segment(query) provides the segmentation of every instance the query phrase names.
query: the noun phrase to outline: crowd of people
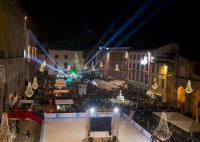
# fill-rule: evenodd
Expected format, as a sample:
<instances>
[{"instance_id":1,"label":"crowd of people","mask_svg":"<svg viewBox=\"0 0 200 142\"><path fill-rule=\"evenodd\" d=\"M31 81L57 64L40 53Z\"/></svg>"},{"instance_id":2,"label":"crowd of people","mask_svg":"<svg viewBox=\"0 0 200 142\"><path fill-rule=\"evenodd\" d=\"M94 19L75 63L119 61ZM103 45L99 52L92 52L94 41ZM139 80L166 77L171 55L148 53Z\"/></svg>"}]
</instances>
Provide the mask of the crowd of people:
<instances>
[{"instance_id":1,"label":"crowd of people","mask_svg":"<svg viewBox=\"0 0 200 142\"><path fill-rule=\"evenodd\" d=\"M153 99L146 95L142 95L136 94L133 90L125 88L118 88L107 90L96 86L90 81L92 80L87 80L87 89L86 94L79 95L78 86L77 82L67 84L71 86L70 87L69 93L63 94L56 96L52 93L54 89L53 85L56 81L51 79L52 80L48 80L45 82L43 81L41 86L42 86L37 93L37 98L40 105L44 107L44 109L40 110L38 111L40 112L32 111L36 114L40 114L39 117L43 118L43 114L48 111L45 110L45 105L50 105L50 101L48 100L52 100L51 105L55 105L55 100L58 99L72 99L74 103L73 104L68 106L68 109L64 112L84 112L90 108L91 107L96 107L99 109L107 109L112 108L117 105L123 113L125 113L128 117L130 113L130 111L134 112L131 118L141 126L151 133L152 133L158 124L159 119L155 119L153 112L163 112L161 111L170 112L181 112L181 109L174 107L170 104L161 102L158 100ZM114 104L110 101L108 100L111 98L115 98L119 95L120 89L125 99L131 100L129 104ZM53 113L58 111L54 110ZM169 140L173 141L172 139Z\"/></svg>"}]
</instances>

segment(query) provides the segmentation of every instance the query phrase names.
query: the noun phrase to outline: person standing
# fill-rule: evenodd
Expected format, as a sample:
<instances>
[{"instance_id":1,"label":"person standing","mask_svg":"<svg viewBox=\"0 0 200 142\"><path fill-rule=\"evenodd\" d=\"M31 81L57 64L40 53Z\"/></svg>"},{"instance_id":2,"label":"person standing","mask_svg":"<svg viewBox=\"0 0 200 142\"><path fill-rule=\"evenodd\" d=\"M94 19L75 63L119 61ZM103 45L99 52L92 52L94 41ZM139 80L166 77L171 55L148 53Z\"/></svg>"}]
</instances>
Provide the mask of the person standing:
<instances>
[{"instance_id":1,"label":"person standing","mask_svg":"<svg viewBox=\"0 0 200 142\"><path fill-rule=\"evenodd\" d=\"M27 134L26 134L29 138L31 135L31 134L29 130L27 130Z\"/></svg>"}]
</instances>

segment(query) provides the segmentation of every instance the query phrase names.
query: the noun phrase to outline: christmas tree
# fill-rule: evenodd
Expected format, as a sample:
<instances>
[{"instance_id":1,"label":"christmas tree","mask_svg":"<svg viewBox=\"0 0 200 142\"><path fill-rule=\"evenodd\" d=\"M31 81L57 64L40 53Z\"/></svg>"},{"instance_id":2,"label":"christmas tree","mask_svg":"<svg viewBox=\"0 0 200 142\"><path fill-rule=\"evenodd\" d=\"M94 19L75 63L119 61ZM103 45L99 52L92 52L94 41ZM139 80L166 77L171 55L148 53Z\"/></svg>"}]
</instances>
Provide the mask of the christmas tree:
<instances>
[{"instance_id":1,"label":"christmas tree","mask_svg":"<svg viewBox=\"0 0 200 142\"><path fill-rule=\"evenodd\" d=\"M78 52L76 52L72 61L71 70L71 74L75 74L79 72L81 68L79 60L77 53Z\"/></svg>"},{"instance_id":2,"label":"christmas tree","mask_svg":"<svg viewBox=\"0 0 200 142\"><path fill-rule=\"evenodd\" d=\"M16 137L14 133L14 130L11 134L8 122L8 114L4 112L2 115L2 117L0 129L0 141L3 142L12 142L15 138Z\"/></svg>"},{"instance_id":3,"label":"christmas tree","mask_svg":"<svg viewBox=\"0 0 200 142\"><path fill-rule=\"evenodd\" d=\"M168 123L166 119L167 119L166 113L164 112L163 111L158 125L156 129L154 130L153 135L154 136L158 139L164 141L165 141L169 140L172 134L170 130L169 131Z\"/></svg>"}]
</instances>

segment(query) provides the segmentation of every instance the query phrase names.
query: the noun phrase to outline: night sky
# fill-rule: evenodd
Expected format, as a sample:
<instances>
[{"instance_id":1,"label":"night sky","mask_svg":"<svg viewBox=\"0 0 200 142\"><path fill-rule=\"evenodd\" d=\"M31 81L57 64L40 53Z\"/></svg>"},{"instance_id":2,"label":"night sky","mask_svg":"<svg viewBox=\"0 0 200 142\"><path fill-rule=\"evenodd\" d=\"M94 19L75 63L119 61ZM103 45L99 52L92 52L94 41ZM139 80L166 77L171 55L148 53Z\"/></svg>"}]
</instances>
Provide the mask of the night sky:
<instances>
[{"instance_id":1,"label":"night sky","mask_svg":"<svg viewBox=\"0 0 200 142\"><path fill-rule=\"evenodd\" d=\"M101 0L75 0L71 1L67 0L27 0L17 0L28 16L28 25L38 37L38 39L42 41L64 37L70 43L83 44L85 43L89 45L98 43L103 36L102 43L110 41L106 46L116 45L119 46L125 45L134 46L142 37L145 42L150 43L156 42L159 40L168 40L174 41L183 46L190 45L191 41L196 46L196 40L198 35L197 28L199 25L199 10L197 2L193 0L192 1L174 0Z\"/></svg>"}]
</instances>

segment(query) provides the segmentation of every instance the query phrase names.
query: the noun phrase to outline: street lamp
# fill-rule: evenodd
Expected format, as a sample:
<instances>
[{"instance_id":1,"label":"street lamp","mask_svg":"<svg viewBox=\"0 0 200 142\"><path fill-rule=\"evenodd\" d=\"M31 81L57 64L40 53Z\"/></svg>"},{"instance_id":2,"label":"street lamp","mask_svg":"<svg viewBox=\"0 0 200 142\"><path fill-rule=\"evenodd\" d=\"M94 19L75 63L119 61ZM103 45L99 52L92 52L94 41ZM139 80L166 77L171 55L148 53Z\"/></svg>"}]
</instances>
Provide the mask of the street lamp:
<instances>
[{"instance_id":1,"label":"street lamp","mask_svg":"<svg viewBox=\"0 0 200 142\"><path fill-rule=\"evenodd\" d=\"M124 84L125 88L127 88L127 84L128 70L128 52L125 52L126 66L126 70L125 75L126 73L125 80L125 86ZM123 85L123 84L122 83L122 85Z\"/></svg>"},{"instance_id":2,"label":"street lamp","mask_svg":"<svg viewBox=\"0 0 200 142\"><path fill-rule=\"evenodd\" d=\"M116 64L115 71L119 71L120 70L118 66L118 64Z\"/></svg>"},{"instance_id":3,"label":"street lamp","mask_svg":"<svg viewBox=\"0 0 200 142\"><path fill-rule=\"evenodd\" d=\"M103 64L101 60L100 67L103 67Z\"/></svg>"},{"instance_id":4,"label":"street lamp","mask_svg":"<svg viewBox=\"0 0 200 142\"><path fill-rule=\"evenodd\" d=\"M107 56L107 77L109 74L109 63L110 53L108 51Z\"/></svg>"},{"instance_id":5,"label":"street lamp","mask_svg":"<svg viewBox=\"0 0 200 142\"><path fill-rule=\"evenodd\" d=\"M101 69L103 66L103 64L101 60L100 67ZM102 79L102 68L100 71L101 74L100 75Z\"/></svg>"}]
</instances>

